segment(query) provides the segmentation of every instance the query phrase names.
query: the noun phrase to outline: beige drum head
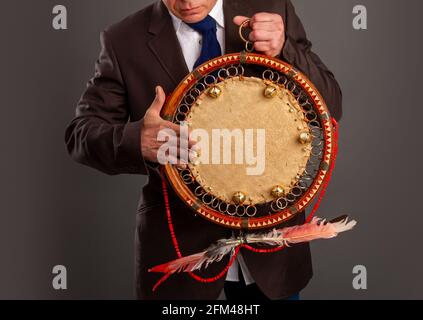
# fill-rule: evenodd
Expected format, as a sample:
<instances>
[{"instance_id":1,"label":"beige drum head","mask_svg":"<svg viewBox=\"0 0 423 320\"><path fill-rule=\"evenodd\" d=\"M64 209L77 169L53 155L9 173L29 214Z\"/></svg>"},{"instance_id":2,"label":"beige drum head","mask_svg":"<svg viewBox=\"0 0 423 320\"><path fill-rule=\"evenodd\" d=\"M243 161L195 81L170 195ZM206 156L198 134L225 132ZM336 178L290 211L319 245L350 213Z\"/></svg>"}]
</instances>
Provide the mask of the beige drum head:
<instances>
[{"instance_id":1,"label":"beige drum head","mask_svg":"<svg viewBox=\"0 0 423 320\"><path fill-rule=\"evenodd\" d=\"M198 157L192 161L189 167L197 182L214 196L228 203L237 204L233 197L238 193L244 194L246 198L243 204L254 205L269 202L275 199L272 190L276 185L287 192L293 188L298 181L297 177L304 173L311 151L311 141L301 142L300 135L311 134L300 106L298 102L290 91L284 88L274 86L276 92L270 97L266 97L265 93L269 86L264 80L254 77L234 77L220 82L216 86L220 92L219 96L215 98L206 92L202 93L192 107L187 120L191 130L201 129L207 131L209 139L207 151L201 150ZM255 161L249 161L245 154L246 138L250 138L249 142ZM215 145L220 143L219 154L215 155ZM200 158L205 154L210 156L204 158L204 165ZM213 139L217 132L221 133L218 139ZM264 148L258 148L258 143L264 143ZM258 130L264 134L259 138ZM226 165L224 156L226 151Z\"/></svg>"}]
</instances>

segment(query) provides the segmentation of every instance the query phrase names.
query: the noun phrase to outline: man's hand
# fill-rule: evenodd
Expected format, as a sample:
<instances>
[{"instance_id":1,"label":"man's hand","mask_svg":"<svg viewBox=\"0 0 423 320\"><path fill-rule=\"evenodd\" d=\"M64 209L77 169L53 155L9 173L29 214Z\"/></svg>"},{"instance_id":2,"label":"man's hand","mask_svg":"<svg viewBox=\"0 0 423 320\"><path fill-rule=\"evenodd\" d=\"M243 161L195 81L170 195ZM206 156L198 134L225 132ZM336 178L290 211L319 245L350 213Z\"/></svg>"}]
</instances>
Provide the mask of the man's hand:
<instances>
[{"instance_id":1,"label":"man's hand","mask_svg":"<svg viewBox=\"0 0 423 320\"><path fill-rule=\"evenodd\" d=\"M178 147L178 156L180 151L183 152L188 152L188 150L180 150L178 146L183 145L191 147L193 143L189 141L182 141L182 139L188 140L186 138L180 137L180 126L161 118L160 113L165 101L166 96L162 87L158 86L156 89L156 95L155 99L145 114L143 124L141 131L141 151L144 159L153 162L158 162L158 152L161 145L165 143L157 140L158 135L161 130L169 129L174 131L176 135L177 139L172 139L167 142L170 147ZM185 165L180 160L174 159L170 159L173 161L183 167Z\"/></svg>"},{"instance_id":2,"label":"man's hand","mask_svg":"<svg viewBox=\"0 0 423 320\"><path fill-rule=\"evenodd\" d=\"M274 57L280 54L285 44L285 28L283 20L281 16L277 14L261 12L256 14L250 18L250 27L252 30L248 39L254 43L254 49L271 57ZM240 25L249 18L244 16L236 16L233 20L234 24Z\"/></svg>"}]
</instances>

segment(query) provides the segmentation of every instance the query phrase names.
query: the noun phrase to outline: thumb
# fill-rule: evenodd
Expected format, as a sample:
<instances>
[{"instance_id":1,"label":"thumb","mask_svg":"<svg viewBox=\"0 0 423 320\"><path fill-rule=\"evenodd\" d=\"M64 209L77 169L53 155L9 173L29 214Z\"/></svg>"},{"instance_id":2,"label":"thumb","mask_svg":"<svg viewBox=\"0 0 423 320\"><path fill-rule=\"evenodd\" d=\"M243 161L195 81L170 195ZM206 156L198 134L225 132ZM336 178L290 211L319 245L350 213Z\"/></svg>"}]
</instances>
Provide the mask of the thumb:
<instances>
[{"instance_id":1,"label":"thumb","mask_svg":"<svg viewBox=\"0 0 423 320\"><path fill-rule=\"evenodd\" d=\"M244 16L236 16L233 18L233 21L236 25L240 26L243 22L251 18Z\"/></svg>"},{"instance_id":2,"label":"thumb","mask_svg":"<svg viewBox=\"0 0 423 320\"><path fill-rule=\"evenodd\" d=\"M165 102L166 98L165 92L161 86L157 86L156 89L156 94L155 98L150 107L151 110L157 114L160 114L160 112Z\"/></svg>"}]
</instances>

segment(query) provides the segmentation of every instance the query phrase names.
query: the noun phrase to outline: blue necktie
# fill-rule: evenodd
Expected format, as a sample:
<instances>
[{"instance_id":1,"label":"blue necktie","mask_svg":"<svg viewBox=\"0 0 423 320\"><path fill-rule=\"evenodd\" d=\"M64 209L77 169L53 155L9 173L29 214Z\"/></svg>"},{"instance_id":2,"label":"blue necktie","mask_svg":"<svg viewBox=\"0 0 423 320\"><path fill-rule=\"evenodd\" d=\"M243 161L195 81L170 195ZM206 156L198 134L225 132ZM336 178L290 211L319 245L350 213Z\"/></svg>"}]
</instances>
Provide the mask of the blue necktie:
<instances>
[{"instance_id":1,"label":"blue necktie","mask_svg":"<svg viewBox=\"0 0 423 320\"><path fill-rule=\"evenodd\" d=\"M196 23L187 23L191 28L198 32L202 35L202 47L200 56L194 65L194 69L203 63L216 57L222 55L221 48L216 36L217 28L216 21L212 17L208 15L207 17L200 21Z\"/></svg>"}]
</instances>

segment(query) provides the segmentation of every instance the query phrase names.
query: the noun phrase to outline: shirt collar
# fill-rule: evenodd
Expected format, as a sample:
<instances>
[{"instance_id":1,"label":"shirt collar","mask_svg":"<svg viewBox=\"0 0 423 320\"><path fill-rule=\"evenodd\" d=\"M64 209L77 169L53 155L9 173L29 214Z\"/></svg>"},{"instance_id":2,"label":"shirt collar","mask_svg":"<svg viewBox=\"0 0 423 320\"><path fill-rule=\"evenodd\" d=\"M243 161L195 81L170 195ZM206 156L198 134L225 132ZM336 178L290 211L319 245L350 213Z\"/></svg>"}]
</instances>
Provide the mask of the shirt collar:
<instances>
[{"instance_id":1,"label":"shirt collar","mask_svg":"<svg viewBox=\"0 0 423 320\"><path fill-rule=\"evenodd\" d=\"M209 14L212 18L216 20L217 24L218 25L223 28L225 27L224 17L223 6L223 0L217 0L216 4L215 5L212 9ZM168 11L172 19L176 32L180 30L181 26L185 26L185 25L181 19L176 16L168 9Z\"/></svg>"},{"instance_id":2,"label":"shirt collar","mask_svg":"<svg viewBox=\"0 0 423 320\"><path fill-rule=\"evenodd\" d=\"M209 14L212 18L214 18L219 26L223 28L225 27L224 19L223 6L223 0L217 0L216 4L215 5L212 9Z\"/></svg>"}]
</instances>

